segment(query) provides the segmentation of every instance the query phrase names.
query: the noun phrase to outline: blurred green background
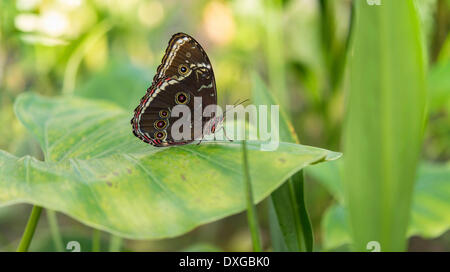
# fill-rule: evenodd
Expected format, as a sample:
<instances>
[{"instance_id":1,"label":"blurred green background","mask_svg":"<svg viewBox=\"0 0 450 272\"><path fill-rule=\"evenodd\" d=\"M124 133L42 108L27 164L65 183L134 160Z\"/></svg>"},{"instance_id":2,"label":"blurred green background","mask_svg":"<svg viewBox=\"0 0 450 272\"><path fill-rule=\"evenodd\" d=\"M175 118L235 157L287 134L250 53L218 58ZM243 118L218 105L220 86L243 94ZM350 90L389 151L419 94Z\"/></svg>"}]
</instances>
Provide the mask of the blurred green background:
<instances>
[{"instance_id":1,"label":"blurred green background","mask_svg":"<svg viewBox=\"0 0 450 272\"><path fill-rule=\"evenodd\" d=\"M17 156L30 155L43 159L38 143L26 131L14 115L13 104L16 97L23 92L34 92L48 96L66 94L113 101L132 112L149 86L169 40L173 33L184 32L196 38L206 50L212 62L217 83L219 105L230 104L237 100L251 98L252 74L256 72L265 80L293 122L295 130L303 144L341 151L341 132L344 112L345 64L351 18L351 1L299 0L271 1L245 0L227 1L85 0L20 0L0 2L0 124L0 148ZM424 160L435 162L447 162L450 156L450 137L448 91L450 52L450 0L422 0L417 1L428 54L428 62L437 90L428 107L429 114L422 155ZM123 240L123 249L133 251L213 250L242 251L251 250L251 243L244 215L240 214L201 227L179 238L157 241L143 241ZM325 187L307 175L306 198L315 236L316 250L334 250L323 246L323 214L335 200ZM30 204L0 208L0 251L14 250L23 232L30 210ZM57 215L64 242L79 240L83 251L89 250L92 233L91 229L62 214ZM408 250L450 251L450 231L432 239L410 238ZM48 221L42 217L30 250L54 250ZM263 202L259 207L264 248L270 248L267 216L265 211L267 203ZM108 249L109 235L102 233L103 249ZM337 249L346 250L345 246Z\"/></svg>"}]
</instances>

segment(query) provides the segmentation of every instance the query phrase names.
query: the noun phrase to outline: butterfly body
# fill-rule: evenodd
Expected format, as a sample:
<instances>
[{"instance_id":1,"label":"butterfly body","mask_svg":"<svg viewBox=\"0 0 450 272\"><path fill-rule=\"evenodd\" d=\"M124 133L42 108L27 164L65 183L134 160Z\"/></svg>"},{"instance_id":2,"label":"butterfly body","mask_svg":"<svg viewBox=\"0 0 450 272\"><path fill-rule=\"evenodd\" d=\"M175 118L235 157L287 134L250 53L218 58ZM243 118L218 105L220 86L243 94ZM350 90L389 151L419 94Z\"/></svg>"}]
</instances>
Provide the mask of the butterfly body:
<instances>
[{"instance_id":1,"label":"butterfly body","mask_svg":"<svg viewBox=\"0 0 450 272\"><path fill-rule=\"evenodd\" d=\"M185 144L192 142L195 138L194 127L196 126L191 125L189 133L191 137L186 140L179 140L171 134L171 129L178 116L172 116L172 111L175 106L180 105L186 105L193 113L195 96L201 98L201 108L217 104L217 94L214 75L211 64L208 57L203 49L198 42L188 35L183 33L174 34L170 41L165 54L154 78L152 84L142 98L140 103L134 112L134 116L131 120L134 135L145 142L158 147L165 146ZM218 118L213 115L201 118L201 127L211 126L211 123L217 123ZM194 114L191 114L191 124L195 123ZM210 129L206 129L207 133L214 133Z\"/></svg>"}]
</instances>

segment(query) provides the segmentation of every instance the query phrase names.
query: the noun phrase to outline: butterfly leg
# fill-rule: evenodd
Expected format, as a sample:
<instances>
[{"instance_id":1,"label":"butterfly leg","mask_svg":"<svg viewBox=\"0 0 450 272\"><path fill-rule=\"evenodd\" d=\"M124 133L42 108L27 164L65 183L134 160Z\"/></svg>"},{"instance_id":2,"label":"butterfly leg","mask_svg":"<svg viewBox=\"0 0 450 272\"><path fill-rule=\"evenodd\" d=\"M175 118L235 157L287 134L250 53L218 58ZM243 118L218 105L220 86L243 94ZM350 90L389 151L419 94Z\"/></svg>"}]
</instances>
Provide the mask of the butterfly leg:
<instances>
[{"instance_id":1,"label":"butterfly leg","mask_svg":"<svg viewBox=\"0 0 450 272\"><path fill-rule=\"evenodd\" d=\"M197 144L198 145L200 145L204 138L204 135L206 134L202 133L202 137L201 138Z\"/></svg>"},{"instance_id":2,"label":"butterfly leg","mask_svg":"<svg viewBox=\"0 0 450 272\"><path fill-rule=\"evenodd\" d=\"M224 126L222 124L222 129L225 137L228 141L233 142L233 140L229 138L228 137L226 133L226 130Z\"/></svg>"},{"instance_id":3,"label":"butterfly leg","mask_svg":"<svg viewBox=\"0 0 450 272\"><path fill-rule=\"evenodd\" d=\"M198 145L200 145L204 138L203 134L202 137L197 144Z\"/></svg>"}]
</instances>

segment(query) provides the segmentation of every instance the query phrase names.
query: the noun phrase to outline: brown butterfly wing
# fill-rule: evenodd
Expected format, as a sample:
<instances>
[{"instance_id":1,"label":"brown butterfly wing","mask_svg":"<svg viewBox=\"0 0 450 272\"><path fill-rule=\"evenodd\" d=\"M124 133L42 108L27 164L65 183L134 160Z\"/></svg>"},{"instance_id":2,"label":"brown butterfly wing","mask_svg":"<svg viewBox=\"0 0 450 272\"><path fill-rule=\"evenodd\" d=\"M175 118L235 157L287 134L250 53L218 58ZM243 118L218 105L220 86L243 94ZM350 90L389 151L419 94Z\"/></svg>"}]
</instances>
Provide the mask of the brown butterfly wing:
<instances>
[{"instance_id":1,"label":"brown butterfly wing","mask_svg":"<svg viewBox=\"0 0 450 272\"><path fill-rule=\"evenodd\" d=\"M189 64L202 63L206 65L210 65L210 61L207 55L204 50L201 46L195 39L188 35L184 33L178 33L173 35L169 42L167 49L161 63L157 68L157 72L153 79L153 82L156 82L162 78L170 77L173 78L179 78L179 66L182 64Z\"/></svg>"},{"instance_id":2,"label":"brown butterfly wing","mask_svg":"<svg viewBox=\"0 0 450 272\"><path fill-rule=\"evenodd\" d=\"M186 34L179 33L174 35L170 41L167 49L160 66L159 66L152 85L147 91L146 95L142 98L140 104L135 111L135 115L131 121L133 128L133 133L142 140L156 146L165 146L175 144L191 142L198 135L194 135L194 97L202 97L202 109L211 104L216 105L217 101L215 81L214 74L209 60L206 54L202 48L193 38ZM191 140L186 140L179 142L175 141L171 134L171 129L173 124L178 118L170 115L174 106L180 104L186 104L191 110ZM209 121L212 117L202 117L202 127Z\"/></svg>"}]
</instances>

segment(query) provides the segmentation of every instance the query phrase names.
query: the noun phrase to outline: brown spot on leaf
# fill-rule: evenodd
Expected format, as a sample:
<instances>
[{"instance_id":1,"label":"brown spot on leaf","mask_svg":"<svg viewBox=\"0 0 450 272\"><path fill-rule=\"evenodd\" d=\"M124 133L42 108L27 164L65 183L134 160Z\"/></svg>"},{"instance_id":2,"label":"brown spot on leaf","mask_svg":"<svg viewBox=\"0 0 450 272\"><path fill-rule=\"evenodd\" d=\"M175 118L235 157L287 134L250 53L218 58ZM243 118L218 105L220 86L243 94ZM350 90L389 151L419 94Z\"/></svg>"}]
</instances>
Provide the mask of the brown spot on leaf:
<instances>
[{"instance_id":1,"label":"brown spot on leaf","mask_svg":"<svg viewBox=\"0 0 450 272\"><path fill-rule=\"evenodd\" d=\"M285 163L287 161L283 158L279 158L279 160L281 163Z\"/></svg>"},{"instance_id":2,"label":"brown spot on leaf","mask_svg":"<svg viewBox=\"0 0 450 272\"><path fill-rule=\"evenodd\" d=\"M183 181L186 181L186 177L182 174L181 173L181 177Z\"/></svg>"},{"instance_id":3,"label":"brown spot on leaf","mask_svg":"<svg viewBox=\"0 0 450 272\"><path fill-rule=\"evenodd\" d=\"M132 172L133 171L129 168L127 168L127 171L130 175Z\"/></svg>"},{"instance_id":4,"label":"brown spot on leaf","mask_svg":"<svg viewBox=\"0 0 450 272\"><path fill-rule=\"evenodd\" d=\"M108 181L106 181L107 186L111 187L112 186L112 182Z\"/></svg>"},{"instance_id":5,"label":"brown spot on leaf","mask_svg":"<svg viewBox=\"0 0 450 272\"><path fill-rule=\"evenodd\" d=\"M118 173L114 171L113 174L113 175L118 176L119 174Z\"/></svg>"}]
</instances>

